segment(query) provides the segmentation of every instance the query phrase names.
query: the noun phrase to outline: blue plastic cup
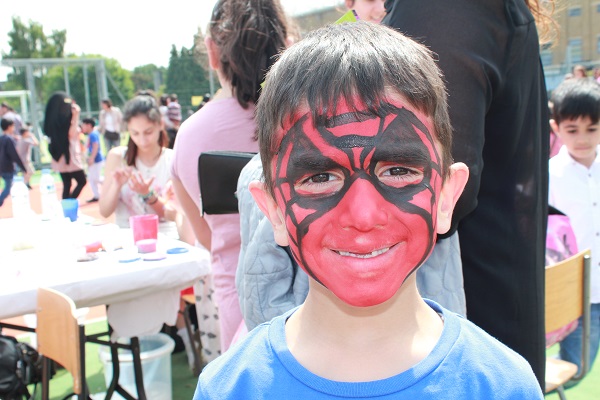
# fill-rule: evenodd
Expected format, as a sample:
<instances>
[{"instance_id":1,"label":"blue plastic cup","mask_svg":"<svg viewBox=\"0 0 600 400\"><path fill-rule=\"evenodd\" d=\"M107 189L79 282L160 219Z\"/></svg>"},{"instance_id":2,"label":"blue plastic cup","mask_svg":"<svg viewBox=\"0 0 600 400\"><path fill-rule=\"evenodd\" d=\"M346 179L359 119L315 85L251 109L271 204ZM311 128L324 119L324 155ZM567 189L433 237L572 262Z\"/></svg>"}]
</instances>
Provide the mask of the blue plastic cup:
<instances>
[{"instance_id":1,"label":"blue plastic cup","mask_svg":"<svg viewBox=\"0 0 600 400\"><path fill-rule=\"evenodd\" d=\"M64 216L68 218L73 222L77 220L78 216L78 208L79 204L77 199L63 199L61 202L62 207Z\"/></svg>"}]
</instances>

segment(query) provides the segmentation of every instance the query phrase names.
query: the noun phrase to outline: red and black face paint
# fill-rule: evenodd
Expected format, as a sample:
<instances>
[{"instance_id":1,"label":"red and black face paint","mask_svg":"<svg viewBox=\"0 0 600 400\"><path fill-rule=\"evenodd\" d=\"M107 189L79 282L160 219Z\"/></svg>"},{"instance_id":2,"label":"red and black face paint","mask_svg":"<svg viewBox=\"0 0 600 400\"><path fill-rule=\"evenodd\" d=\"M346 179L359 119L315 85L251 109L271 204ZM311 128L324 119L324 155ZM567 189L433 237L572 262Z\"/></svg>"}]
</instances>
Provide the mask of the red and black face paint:
<instances>
[{"instance_id":1,"label":"red and black face paint","mask_svg":"<svg viewBox=\"0 0 600 400\"><path fill-rule=\"evenodd\" d=\"M390 106L391 111L382 117L354 111L344 108L340 114L329 117L324 124L315 128L308 113L301 117L282 138L280 150L274 160L274 184L277 202L285 215L292 253L308 274L349 304L363 306L379 304L395 293L407 277L428 257L434 244L437 195L441 187L441 161L425 117L424 122L405 106Z\"/></svg>"}]
</instances>

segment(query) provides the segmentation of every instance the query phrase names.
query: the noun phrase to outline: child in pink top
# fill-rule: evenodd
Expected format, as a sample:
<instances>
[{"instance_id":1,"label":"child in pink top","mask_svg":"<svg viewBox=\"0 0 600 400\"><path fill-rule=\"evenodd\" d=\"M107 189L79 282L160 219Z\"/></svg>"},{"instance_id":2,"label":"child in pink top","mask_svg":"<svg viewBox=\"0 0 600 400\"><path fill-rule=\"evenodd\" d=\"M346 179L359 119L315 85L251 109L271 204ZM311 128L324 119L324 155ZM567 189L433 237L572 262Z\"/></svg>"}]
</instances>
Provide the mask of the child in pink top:
<instances>
[{"instance_id":1,"label":"child in pink top","mask_svg":"<svg viewBox=\"0 0 600 400\"><path fill-rule=\"evenodd\" d=\"M212 272L220 325L221 351L226 352L242 322L242 318L235 283L235 272L237 268L240 245L239 214L200 216L200 196L197 172L197 159L202 152L218 150L258 152L258 144L255 139L254 104L258 100L260 85L276 54L285 47L287 32L287 20L278 0L263 1L219 0L215 6L209 28L209 34L205 41L211 68L217 71L221 89L208 104L184 122L179 129L174 148L175 156L172 166L173 187L184 212L192 225L196 238L200 244L212 251Z\"/></svg>"}]
</instances>

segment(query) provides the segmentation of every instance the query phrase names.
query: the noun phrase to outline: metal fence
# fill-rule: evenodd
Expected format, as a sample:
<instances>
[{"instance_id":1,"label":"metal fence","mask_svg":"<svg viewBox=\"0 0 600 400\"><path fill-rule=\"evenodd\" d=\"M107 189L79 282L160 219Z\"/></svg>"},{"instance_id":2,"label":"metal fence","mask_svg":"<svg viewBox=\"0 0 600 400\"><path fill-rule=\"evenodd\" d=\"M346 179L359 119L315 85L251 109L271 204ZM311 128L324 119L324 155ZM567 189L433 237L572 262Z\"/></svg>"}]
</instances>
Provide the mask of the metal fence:
<instances>
[{"instance_id":1,"label":"metal fence","mask_svg":"<svg viewBox=\"0 0 600 400\"><path fill-rule=\"evenodd\" d=\"M36 169L48 164L50 160L47 150L47 140L42 129L46 102L55 91L63 91L70 95L81 107L83 117L97 117L99 114L101 99L110 98L116 106L123 106L125 99L107 72L103 59L90 59L80 58L76 59L62 58L60 59L3 59L1 64L13 68L10 79L18 86L26 88L26 90L0 91L0 101L5 101L12 106L20 115L24 123L28 124L40 142L40 147L33 152L33 159Z\"/></svg>"}]
</instances>

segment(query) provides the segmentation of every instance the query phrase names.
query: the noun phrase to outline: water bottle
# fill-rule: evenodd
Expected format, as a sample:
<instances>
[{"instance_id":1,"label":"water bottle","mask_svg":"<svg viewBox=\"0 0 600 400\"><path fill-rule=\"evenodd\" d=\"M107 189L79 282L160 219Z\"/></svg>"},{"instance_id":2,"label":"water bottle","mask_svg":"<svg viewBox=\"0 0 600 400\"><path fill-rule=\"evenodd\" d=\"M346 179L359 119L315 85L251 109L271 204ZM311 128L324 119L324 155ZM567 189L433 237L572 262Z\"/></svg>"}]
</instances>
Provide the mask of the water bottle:
<instances>
[{"instance_id":1,"label":"water bottle","mask_svg":"<svg viewBox=\"0 0 600 400\"><path fill-rule=\"evenodd\" d=\"M52 219L61 217L62 212L61 207L56 195L56 187L54 179L49 169L43 169L39 184L41 199L42 213L43 219Z\"/></svg>"},{"instance_id":2,"label":"water bottle","mask_svg":"<svg viewBox=\"0 0 600 400\"><path fill-rule=\"evenodd\" d=\"M33 213L30 206L29 189L25 184L22 176L15 176L12 185L10 192L12 203L13 218L23 218L31 216Z\"/></svg>"}]
</instances>

